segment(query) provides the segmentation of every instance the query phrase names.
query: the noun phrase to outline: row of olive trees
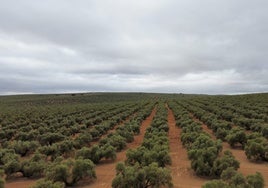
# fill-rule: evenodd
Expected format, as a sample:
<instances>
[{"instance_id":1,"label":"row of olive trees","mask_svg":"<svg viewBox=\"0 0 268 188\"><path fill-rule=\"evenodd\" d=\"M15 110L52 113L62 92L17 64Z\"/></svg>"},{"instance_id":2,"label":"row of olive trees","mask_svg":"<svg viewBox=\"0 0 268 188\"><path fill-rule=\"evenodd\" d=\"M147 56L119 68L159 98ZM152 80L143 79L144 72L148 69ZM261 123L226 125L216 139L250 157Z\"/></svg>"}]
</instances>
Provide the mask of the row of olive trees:
<instances>
[{"instance_id":1,"label":"row of olive trees","mask_svg":"<svg viewBox=\"0 0 268 188\"><path fill-rule=\"evenodd\" d=\"M90 147L83 147L75 152L75 159L68 158L67 160L62 157L56 157L54 161L47 167L43 170L44 178L37 182L34 188L51 187L59 187L72 186L74 185L83 178L92 179L96 178L94 167L97 164L103 159L108 160L116 160L116 152L121 150L125 148L127 142L132 142L134 138L134 135L139 133L139 127L142 121L145 119L152 109L153 105L147 105L144 109L140 110L137 114L130 119L129 122L121 125L112 133L101 139L98 144L96 144Z\"/></svg>"},{"instance_id":2,"label":"row of olive trees","mask_svg":"<svg viewBox=\"0 0 268 188\"><path fill-rule=\"evenodd\" d=\"M219 119L222 119L239 126L243 128L243 129L250 130L254 132L257 132L261 134L265 137L268 138L268 119L266 114L265 109L261 108L257 111L259 112L254 111L259 108L257 106L261 104L255 103L254 102L255 110L246 109L245 109L240 106L233 106L232 102L227 104L229 105L223 105L222 103L216 102L217 100L213 99L215 100L210 100L204 104L202 100L197 103L197 105L203 109L212 113ZM240 101L241 105L244 101Z\"/></svg>"},{"instance_id":3,"label":"row of olive trees","mask_svg":"<svg viewBox=\"0 0 268 188\"><path fill-rule=\"evenodd\" d=\"M198 105L207 111L209 111L215 113L219 118L224 119L228 121L232 121L242 126L244 126L244 128L251 129L252 125L263 124L267 123L268 122L267 113L267 109L264 105L264 103L263 99L254 100L257 99L253 96L251 96L252 100L245 102L245 98L242 97L238 100L228 100L231 98L226 96L221 98L219 97L208 97L200 99L196 99L194 100L200 104ZM248 103L250 102L251 104Z\"/></svg>"},{"instance_id":4,"label":"row of olive trees","mask_svg":"<svg viewBox=\"0 0 268 188\"><path fill-rule=\"evenodd\" d=\"M207 183L202 187L208 188L221 187L253 187L260 188L264 187L264 181L262 175L258 173L245 177L241 174L236 171L239 167L239 163L234 157L230 151L225 151L219 158L219 153L222 148L220 140L213 141L208 134L204 133L200 124L195 122L191 117L185 108L172 103L172 109L174 110L177 121L178 125L182 128L181 139L183 145L187 148L188 152L189 159L191 160L191 166L195 171L197 175L206 176L217 178L222 178L219 180L214 180Z\"/></svg>"},{"instance_id":5,"label":"row of olive trees","mask_svg":"<svg viewBox=\"0 0 268 188\"><path fill-rule=\"evenodd\" d=\"M76 138L64 136L60 133L56 132L55 133L47 132L43 137L39 136L40 137L39 141L33 141L15 140L2 143L3 148L0 149L0 169L2 169L5 175L2 177L8 178L14 174L14 173L21 172L24 177L31 177L38 178L46 176L47 165L52 164L60 157L68 158L73 157L76 153L76 160L79 160L79 154L76 150L85 146L89 146L92 139L93 141L91 129L83 129ZM142 119L152 108L153 104L147 105L150 103L141 103L138 105L131 105L134 107L125 111L120 109L119 121L115 116L112 121L116 121L113 125L108 123L109 127L114 125L127 117L126 113L134 114L138 109L142 112L135 120L133 120L129 126L120 126L116 132L116 134L111 134L106 138L102 139L99 145L91 150L97 149L96 155L99 157L94 162L98 161L102 158L110 158L115 159L117 151L124 148L127 142L133 141L133 134L139 130L139 124ZM100 131L101 131L100 127L106 127L107 123L102 126L95 126ZM20 157L28 156L26 160L20 160ZM46 145L42 146L41 143Z\"/></svg>"},{"instance_id":6,"label":"row of olive trees","mask_svg":"<svg viewBox=\"0 0 268 188\"><path fill-rule=\"evenodd\" d=\"M107 124L111 127L123 120L130 115L134 113L143 107L148 102L142 102L138 103L124 103L117 105L110 104L110 106L94 106L89 105L87 108L84 107L80 109L80 105L75 108L68 106L67 110L61 111L62 109L55 108L37 109L30 114L32 115L26 115L20 114L20 116L16 118L16 113L3 117L1 127L2 125L2 129L0 135L0 139L1 143L5 146L10 144L9 140L22 141L22 142L29 141L37 141L41 146L50 145L59 142L73 135L76 135L84 131L87 131L88 128L98 125ZM96 134L102 134L103 128L101 127Z\"/></svg>"},{"instance_id":7,"label":"row of olive trees","mask_svg":"<svg viewBox=\"0 0 268 188\"><path fill-rule=\"evenodd\" d=\"M116 167L116 176L112 183L112 187L116 188L131 187L162 187L160 186L171 187L172 185L172 181L170 171L164 167L168 164L171 164L171 159L169 155L169 151L167 133L168 129L167 120L167 112L164 107L163 103L161 103L150 127L146 131L142 145L135 149L131 149L127 151L127 158L125 163L118 163Z\"/></svg>"},{"instance_id":8,"label":"row of olive trees","mask_svg":"<svg viewBox=\"0 0 268 188\"><path fill-rule=\"evenodd\" d=\"M115 117L120 120L111 119L106 121L99 125L97 125L92 129L86 129L80 130L80 133L76 136L74 140L69 136L65 136L59 132L49 132L43 135L39 135L38 138L39 141L14 141L6 146L6 147L14 149L17 153L23 156L30 154L35 150L38 150L39 152L48 156L53 160L58 157L64 155L67 157L73 154L76 149L80 149L84 146L88 146L92 141L100 138L104 134L118 123L121 119L126 117L125 112L120 115ZM133 109L126 112L132 114L137 109Z\"/></svg>"},{"instance_id":9,"label":"row of olive trees","mask_svg":"<svg viewBox=\"0 0 268 188\"><path fill-rule=\"evenodd\" d=\"M267 158L268 150L268 140L259 133L257 132L250 133L246 133L245 129L241 127L232 127L232 124L221 119L216 115L212 113L208 112L201 108L198 106L187 106L187 109L191 111L198 118L203 122L205 122L208 126L214 133L217 138L222 140L223 141L227 141L231 147L235 147L239 146L243 148L248 159L255 161L268 161L268 156ZM193 103L197 105L199 104Z\"/></svg>"},{"instance_id":10,"label":"row of olive trees","mask_svg":"<svg viewBox=\"0 0 268 188\"><path fill-rule=\"evenodd\" d=\"M127 122L120 126L113 132L109 134L105 137L100 140L98 144L96 144L91 147L83 147L79 150L77 150L76 154L76 158L81 157L85 159L89 159L93 161L95 164L100 162L103 158L107 160L109 159L114 160L116 159L116 151L120 151L126 147L126 144L132 142L134 139L134 135L139 133L140 129L140 125L141 123L148 115L151 112L153 105L149 105L140 111L133 117Z\"/></svg>"},{"instance_id":11,"label":"row of olive trees","mask_svg":"<svg viewBox=\"0 0 268 188\"><path fill-rule=\"evenodd\" d=\"M126 111L126 109L134 107L133 104L123 104L119 105L107 104L109 105L67 105L63 107L61 106L54 106L51 109L50 106L40 107L41 106L22 109L22 112L18 111L14 112L15 109L6 112L6 114L2 112L0 115L0 120L2 128L0 135L0 139L2 143L10 140L11 138L15 140L27 141L38 140L37 136L46 133L52 132L65 133L63 135L67 136L74 131L78 131L84 127L79 127L79 125L85 125L89 126L88 122L92 122L91 126L98 124L108 117L112 117L122 112ZM60 130L64 129L64 131Z\"/></svg>"},{"instance_id":12,"label":"row of olive trees","mask_svg":"<svg viewBox=\"0 0 268 188\"><path fill-rule=\"evenodd\" d=\"M237 187L246 188L263 188L264 186L264 180L263 176L259 173L258 172L255 174L246 176L246 177L242 174L238 172L232 167L228 167L227 169L223 171L219 179L209 181L202 186L202 188L233 188Z\"/></svg>"},{"instance_id":13,"label":"row of olive trees","mask_svg":"<svg viewBox=\"0 0 268 188\"><path fill-rule=\"evenodd\" d=\"M191 166L197 175L202 176L215 177L219 177L224 170L228 167L233 167L237 170L239 167L239 162L235 160L234 156L228 151L224 152L220 158L219 155L222 149L222 145L220 140L215 141L206 133L202 129L201 124L194 121L187 111L183 107L178 105L175 103L170 103L170 106L174 112L176 121L177 119L177 124L182 130L180 137L183 144L188 151L188 156L191 161Z\"/></svg>"}]
</instances>

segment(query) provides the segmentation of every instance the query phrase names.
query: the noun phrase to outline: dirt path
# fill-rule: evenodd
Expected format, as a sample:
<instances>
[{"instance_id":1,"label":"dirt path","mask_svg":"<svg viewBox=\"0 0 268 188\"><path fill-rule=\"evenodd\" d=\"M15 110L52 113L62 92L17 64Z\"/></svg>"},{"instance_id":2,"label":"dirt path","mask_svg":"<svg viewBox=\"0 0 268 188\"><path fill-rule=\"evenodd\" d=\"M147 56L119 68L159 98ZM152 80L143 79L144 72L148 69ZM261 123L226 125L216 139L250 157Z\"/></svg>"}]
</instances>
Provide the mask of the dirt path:
<instances>
[{"instance_id":1,"label":"dirt path","mask_svg":"<svg viewBox=\"0 0 268 188\"><path fill-rule=\"evenodd\" d=\"M27 188L34 185L37 180L33 180L26 178L18 178L20 179L11 180L10 182L6 182L5 187L6 188Z\"/></svg>"},{"instance_id":2,"label":"dirt path","mask_svg":"<svg viewBox=\"0 0 268 188\"><path fill-rule=\"evenodd\" d=\"M117 159L114 161L110 162L104 161L96 166L96 171L97 179L93 182L87 185L79 186L79 188L110 188L111 186L112 181L116 174L115 169L117 163L121 161L125 161L126 157L126 153L127 149L134 148L135 148L141 145L146 130L150 125L154 117L156 112L156 108L154 108L149 117L146 118L142 123L140 129L140 134L135 136L133 142L128 144L126 149L122 151L117 153Z\"/></svg>"},{"instance_id":3,"label":"dirt path","mask_svg":"<svg viewBox=\"0 0 268 188\"><path fill-rule=\"evenodd\" d=\"M187 155L187 151L183 146L181 142L179 137L181 132L181 129L177 128L176 125L175 119L172 110L171 111L168 107L168 114L169 134L170 154L172 161L172 165L170 166L172 178L174 186L174 188L199 188L207 181L209 181L207 179L203 179L195 175L193 170L191 168L191 164L189 160Z\"/></svg>"},{"instance_id":4,"label":"dirt path","mask_svg":"<svg viewBox=\"0 0 268 188\"><path fill-rule=\"evenodd\" d=\"M265 182L266 187L268 188L268 164L267 162L259 163L252 162L248 160L245 154L245 151L241 149L235 149L231 147L230 146L227 142L223 142L222 144L223 148L223 151L230 150L234 156L240 163L240 168L237 170L240 172L244 175L256 174L254 173L259 172L263 175ZM204 123L197 119L198 118L193 117L194 120L198 122L202 123L203 130L209 134L213 139L217 139L216 138L211 129L208 128Z\"/></svg>"}]
</instances>

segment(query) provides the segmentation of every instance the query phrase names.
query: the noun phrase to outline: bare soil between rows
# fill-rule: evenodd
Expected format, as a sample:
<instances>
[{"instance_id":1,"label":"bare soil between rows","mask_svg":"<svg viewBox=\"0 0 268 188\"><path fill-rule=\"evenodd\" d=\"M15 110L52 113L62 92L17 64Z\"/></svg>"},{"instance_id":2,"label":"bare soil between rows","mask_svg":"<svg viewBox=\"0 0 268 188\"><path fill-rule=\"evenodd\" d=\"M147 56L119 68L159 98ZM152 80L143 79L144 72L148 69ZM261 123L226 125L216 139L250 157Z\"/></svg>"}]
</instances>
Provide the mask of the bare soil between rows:
<instances>
[{"instance_id":1,"label":"bare soil between rows","mask_svg":"<svg viewBox=\"0 0 268 188\"><path fill-rule=\"evenodd\" d=\"M172 162L171 166L170 167L174 188L200 188L208 179L203 178L196 176L194 172L191 168L191 164L189 158L188 160L187 151L183 146L180 140L181 129L177 127L176 128L176 123L172 110L168 108L168 114L169 134L168 132L169 140L170 154Z\"/></svg>"},{"instance_id":2,"label":"bare soil between rows","mask_svg":"<svg viewBox=\"0 0 268 188\"><path fill-rule=\"evenodd\" d=\"M6 182L5 187L6 188L28 188L32 186L36 183L37 180L33 179L24 178L21 178L17 179L11 180L8 182Z\"/></svg>"}]
</instances>

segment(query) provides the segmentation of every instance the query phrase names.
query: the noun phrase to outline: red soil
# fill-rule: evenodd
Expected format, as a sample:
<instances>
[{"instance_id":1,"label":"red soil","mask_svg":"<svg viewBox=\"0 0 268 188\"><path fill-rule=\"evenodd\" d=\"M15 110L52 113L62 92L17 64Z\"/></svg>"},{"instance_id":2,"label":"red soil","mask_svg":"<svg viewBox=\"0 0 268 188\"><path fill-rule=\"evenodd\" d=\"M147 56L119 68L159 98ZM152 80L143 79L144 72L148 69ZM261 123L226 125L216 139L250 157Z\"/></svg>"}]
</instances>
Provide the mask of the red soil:
<instances>
[{"instance_id":1,"label":"red soil","mask_svg":"<svg viewBox=\"0 0 268 188\"><path fill-rule=\"evenodd\" d=\"M175 119L172 110L171 111L168 107L168 114L169 134L169 138L170 154L172 161L172 165L170 166L173 183L175 188L199 188L208 180L199 177L195 175L193 170L191 168L191 164L189 160L187 155L187 151L183 146L181 142L179 137L181 132L181 129L177 128L176 125Z\"/></svg>"},{"instance_id":2,"label":"red soil","mask_svg":"<svg viewBox=\"0 0 268 188\"><path fill-rule=\"evenodd\" d=\"M19 179L11 180L8 182L6 182L5 187L6 188L27 188L34 185L37 180L33 180L25 178L21 178Z\"/></svg>"},{"instance_id":3,"label":"red soil","mask_svg":"<svg viewBox=\"0 0 268 188\"><path fill-rule=\"evenodd\" d=\"M148 118L142 122L140 129L140 134L135 136L133 142L128 144L126 149L122 151L117 153L117 159L114 161L103 161L95 167L97 178L96 180L86 185L82 185L78 187L82 188L110 188L112 183L113 178L117 175L116 174L115 168L117 163L125 161L126 157L126 153L127 149L134 148L136 148L141 145L142 142L144 137L145 132L147 128L151 123L156 112L156 108L154 108L154 109Z\"/></svg>"}]
</instances>

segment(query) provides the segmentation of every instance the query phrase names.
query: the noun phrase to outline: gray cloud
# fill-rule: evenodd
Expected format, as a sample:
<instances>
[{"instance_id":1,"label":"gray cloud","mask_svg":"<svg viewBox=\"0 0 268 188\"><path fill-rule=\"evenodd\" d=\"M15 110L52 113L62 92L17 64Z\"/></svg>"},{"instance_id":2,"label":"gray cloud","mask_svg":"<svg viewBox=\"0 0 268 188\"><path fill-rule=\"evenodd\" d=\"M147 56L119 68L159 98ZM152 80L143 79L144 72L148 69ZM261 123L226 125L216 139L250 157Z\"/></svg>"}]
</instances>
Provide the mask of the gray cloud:
<instances>
[{"instance_id":1,"label":"gray cloud","mask_svg":"<svg viewBox=\"0 0 268 188\"><path fill-rule=\"evenodd\" d=\"M250 1L251 0L223 1L203 0L205 1L191 0L177 1L173 0L147 1L126 1L122 0L88 1L79 0L74 2L59 0L36 1L32 0L21 1L1 1L0 15L0 94L21 93L39 93L93 91L135 91L158 92L216 93L268 92L268 67L266 55L268 49L267 24L263 23L268 19L267 10L268 2L264 0Z\"/></svg>"}]
</instances>

